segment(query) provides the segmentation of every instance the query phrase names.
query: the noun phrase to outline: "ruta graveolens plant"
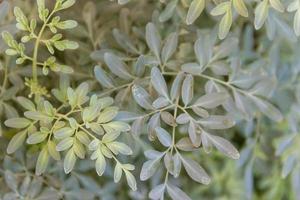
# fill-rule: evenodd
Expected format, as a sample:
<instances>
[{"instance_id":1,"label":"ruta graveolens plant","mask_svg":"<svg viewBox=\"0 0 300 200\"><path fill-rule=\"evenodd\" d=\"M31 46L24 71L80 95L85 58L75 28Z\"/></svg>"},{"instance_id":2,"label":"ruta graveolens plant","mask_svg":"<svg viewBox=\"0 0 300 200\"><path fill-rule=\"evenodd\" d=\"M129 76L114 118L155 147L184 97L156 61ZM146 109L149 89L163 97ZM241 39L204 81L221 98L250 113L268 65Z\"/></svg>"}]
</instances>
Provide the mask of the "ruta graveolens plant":
<instances>
[{"instance_id":1,"label":"ruta graveolens plant","mask_svg":"<svg viewBox=\"0 0 300 200\"><path fill-rule=\"evenodd\" d=\"M6 153L0 156L1 161L0 172L4 176L3 199L10 199L57 199L170 199L178 200L203 198L208 199L272 199L276 198L297 199L297 188L300 184L297 154L297 123L298 95L289 95L298 82L299 48L295 45L299 31L299 0L284 2L277 0L245 1L241 0L214 1L200 0L138 1L134 0L116 1L99 0L91 1L59 0L53 1L37 0L24 3L3 1L0 8L7 13L3 17L5 26L11 25L15 19L18 23L2 31L3 42L1 60L3 83L0 96L0 117L3 122L3 141ZM285 179L290 173L294 174L292 180L275 178L279 173ZM282 190L284 184L292 184L291 189ZM37 8L36 17L31 10L33 6ZM291 129L293 134L285 136ZM34 184L40 186L34 191Z\"/></svg>"}]
</instances>

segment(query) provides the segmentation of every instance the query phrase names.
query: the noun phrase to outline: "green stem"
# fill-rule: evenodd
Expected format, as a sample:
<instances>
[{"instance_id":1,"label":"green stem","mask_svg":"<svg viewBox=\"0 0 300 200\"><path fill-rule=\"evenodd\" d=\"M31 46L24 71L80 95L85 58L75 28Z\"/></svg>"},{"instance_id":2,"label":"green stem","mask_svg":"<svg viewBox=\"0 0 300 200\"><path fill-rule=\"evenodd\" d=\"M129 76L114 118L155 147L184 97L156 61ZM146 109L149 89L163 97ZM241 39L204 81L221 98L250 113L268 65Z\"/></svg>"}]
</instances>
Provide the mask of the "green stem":
<instances>
[{"instance_id":1,"label":"green stem","mask_svg":"<svg viewBox=\"0 0 300 200\"><path fill-rule=\"evenodd\" d=\"M32 76L35 83L38 83L37 72L37 67L38 63L37 59L39 46L41 39L45 29L47 26L48 21L50 20L52 16L55 12L55 10L53 10L47 18L44 23L36 39L35 46L34 45L34 50L32 62Z\"/></svg>"}]
</instances>

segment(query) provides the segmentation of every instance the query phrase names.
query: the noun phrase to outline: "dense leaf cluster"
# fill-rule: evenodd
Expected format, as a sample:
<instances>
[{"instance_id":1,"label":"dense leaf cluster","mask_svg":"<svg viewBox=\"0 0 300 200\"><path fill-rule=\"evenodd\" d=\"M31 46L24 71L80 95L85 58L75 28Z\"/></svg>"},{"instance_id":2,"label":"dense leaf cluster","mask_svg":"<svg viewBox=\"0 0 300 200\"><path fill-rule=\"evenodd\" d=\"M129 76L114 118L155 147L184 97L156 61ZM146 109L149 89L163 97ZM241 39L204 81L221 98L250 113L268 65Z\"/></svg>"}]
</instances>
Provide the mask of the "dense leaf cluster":
<instances>
[{"instance_id":1,"label":"dense leaf cluster","mask_svg":"<svg viewBox=\"0 0 300 200\"><path fill-rule=\"evenodd\" d=\"M297 38L300 34L300 1L260 0L158 0L120 0L116 1L98 0L58 0L52 1L42 0L18 1L0 1L0 29L2 36L0 43L0 171L0 199L168 199L179 200L200 199L300 199L299 115L300 89L298 85L300 55Z\"/></svg>"}]
</instances>

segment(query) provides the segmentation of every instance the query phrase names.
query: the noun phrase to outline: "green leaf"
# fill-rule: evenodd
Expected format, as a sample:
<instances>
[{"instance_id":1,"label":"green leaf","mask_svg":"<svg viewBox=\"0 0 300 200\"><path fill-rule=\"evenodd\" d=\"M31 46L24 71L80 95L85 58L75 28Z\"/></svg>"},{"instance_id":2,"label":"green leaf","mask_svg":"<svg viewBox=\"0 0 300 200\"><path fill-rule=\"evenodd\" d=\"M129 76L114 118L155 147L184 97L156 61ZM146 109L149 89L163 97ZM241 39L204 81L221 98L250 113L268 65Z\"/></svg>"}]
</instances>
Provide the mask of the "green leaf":
<instances>
[{"instance_id":1,"label":"green leaf","mask_svg":"<svg viewBox=\"0 0 300 200\"><path fill-rule=\"evenodd\" d=\"M122 153L120 154L127 155L131 155L133 153L130 147L123 143L119 142L113 142L106 144L109 149L115 154Z\"/></svg>"},{"instance_id":2,"label":"green leaf","mask_svg":"<svg viewBox=\"0 0 300 200\"><path fill-rule=\"evenodd\" d=\"M164 64L167 63L167 62L175 52L178 44L178 34L175 32L170 34L169 35L166 40L164 46L163 46L161 55L162 61Z\"/></svg>"},{"instance_id":3,"label":"green leaf","mask_svg":"<svg viewBox=\"0 0 300 200\"><path fill-rule=\"evenodd\" d=\"M210 178L205 171L198 163L191 159L186 157L181 156L180 158L181 158L183 165L187 173L194 181L207 185L209 184L211 180Z\"/></svg>"},{"instance_id":4,"label":"green leaf","mask_svg":"<svg viewBox=\"0 0 300 200\"><path fill-rule=\"evenodd\" d=\"M33 102L27 98L23 97L17 97L17 100L20 105L27 110L31 111L35 111L35 106Z\"/></svg>"},{"instance_id":5,"label":"green leaf","mask_svg":"<svg viewBox=\"0 0 300 200\"><path fill-rule=\"evenodd\" d=\"M127 182L130 187L133 191L136 191L137 189L137 184L135 178L129 171L125 170L125 174Z\"/></svg>"},{"instance_id":6,"label":"green leaf","mask_svg":"<svg viewBox=\"0 0 300 200\"><path fill-rule=\"evenodd\" d=\"M191 200L187 195L186 193L185 193L179 188L173 185L169 184L167 184L167 189L168 193L173 200Z\"/></svg>"},{"instance_id":7,"label":"green leaf","mask_svg":"<svg viewBox=\"0 0 300 200\"><path fill-rule=\"evenodd\" d=\"M106 123L111 121L115 118L118 113L118 109L119 111L118 107L109 107L105 109L100 113L100 115L98 117L97 122L100 123Z\"/></svg>"},{"instance_id":8,"label":"green leaf","mask_svg":"<svg viewBox=\"0 0 300 200\"><path fill-rule=\"evenodd\" d=\"M122 171L122 166L118 163L117 163L114 170L114 182L117 183L120 181L122 175L123 169Z\"/></svg>"},{"instance_id":9,"label":"green leaf","mask_svg":"<svg viewBox=\"0 0 300 200\"><path fill-rule=\"evenodd\" d=\"M30 134L29 137L28 137L26 142L29 144L37 144L42 142L47 138L48 134L39 132L35 132L37 133Z\"/></svg>"},{"instance_id":10,"label":"green leaf","mask_svg":"<svg viewBox=\"0 0 300 200\"><path fill-rule=\"evenodd\" d=\"M51 157L56 160L60 160L61 158L59 153L56 149L56 145L53 141L49 140L51 141L48 141L47 146L48 147L48 151Z\"/></svg>"},{"instance_id":11,"label":"green leaf","mask_svg":"<svg viewBox=\"0 0 300 200\"><path fill-rule=\"evenodd\" d=\"M76 161L76 156L73 150L74 149L70 149L67 153L64 159L64 170L66 174L69 174L73 169L75 165Z\"/></svg>"},{"instance_id":12,"label":"green leaf","mask_svg":"<svg viewBox=\"0 0 300 200\"><path fill-rule=\"evenodd\" d=\"M113 74L114 74L122 79L126 80L130 80L134 77L128 72L128 66L118 57L111 53L105 53L104 55L104 59L106 64L109 68Z\"/></svg>"},{"instance_id":13,"label":"green leaf","mask_svg":"<svg viewBox=\"0 0 300 200\"><path fill-rule=\"evenodd\" d=\"M65 20L67 21L63 21L56 24L55 26L60 29L72 29L76 27L77 27L78 23L74 20Z\"/></svg>"},{"instance_id":14,"label":"green leaf","mask_svg":"<svg viewBox=\"0 0 300 200\"><path fill-rule=\"evenodd\" d=\"M254 25L256 30L260 29L263 25L266 19L267 19L269 8L268 0L264 0L260 2L257 6L255 10L255 18Z\"/></svg>"},{"instance_id":15,"label":"green leaf","mask_svg":"<svg viewBox=\"0 0 300 200\"><path fill-rule=\"evenodd\" d=\"M205 133L202 133L206 135L216 148L227 156L233 159L239 159L240 155L238 151L236 149L230 142L225 139L221 137Z\"/></svg>"},{"instance_id":16,"label":"green leaf","mask_svg":"<svg viewBox=\"0 0 300 200\"><path fill-rule=\"evenodd\" d=\"M253 101L258 108L263 113L268 117L273 120L278 122L284 119L280 111L270 103L260 98L254 96L250 96Z\"/></svg>"},{"instance_id":17,"label":"green leaf","mask_svg":"<svg viewBox=\"0 0 300 200\"><path fill-rule=\"evenodd\" d=\"M228 9L226 13L222 18L219 25L219 33L218 35L220 39L224 39L227 35L229 31L232 24L232 14L231 9Z\"/></svg>"},{"instance_id":18,"label":"green leaf","mask_svg":"<svg viewBox=\"0 0 300 200\"><path fill-rule=\"evenodd\" d=\"M167 85L163 76L160 71L157 67L153 67L151 70L151 82L156 91L161 95L167 98L168 98L168 90Z\"/></svg>"},{"instance_id":19,"label":"green leaf","mask_svg":"<svg viewBox=\"0 0 300 200\"><path fill-rule=\"evenodd\" d=\"M223 92L218 92L214 93L209 93L204 95L197 99L195 103L191 106L196 107L201 107L205 108L210 109L214 108L224 103L229 97L229 95L227 93Z\"/></svg>"},{"instance_id":20,"label":"green leaf","mask_svg":"<svg viewBox=\"0 0 300 200\"><path fill-rule=\"evenodd\" d=\"M44 147L40 153L37 160L35 173L37 174L35 175L40 175L45 172L48 165L49 160L49 156L47 147Z\"/></svg>"},{"instance_id":21,"label":"green leaf","mask_svg":"<svg viewBox=\"0 0 300 200\"><path fill-rule=\"evenodd\" d=\"M240 15L244 17L248 17L248 11L246 6L244 2L244 0L233 0L233 5L235 9Z\"/></svg>"},{"instance_id":22,"label":"green leaf","mask_svg":"<svg viewBox=\"0 0 300 200\"><path fill-rule=\"evenodd\" d=\"M64 151L70 148L74 143L74 138L68 137L62 140L57 144L56 149L58 151Z\"/></svg>"},{"instance_id":23,"label":"green leaf","mask_svg":"<svg viewBox=\"0 0 300 200\"><path fill-rule=\"evenodd\" d=\"M281 4L280 0L269 0L271 6L275 9L280 12L284 12L284 7L282 3Z\"/></svg>"},{"instance_id":24,"label":"green leaf","mask_svg":"<svg viewBox=\"0 0 300 200\"><path fill-rule=\"evenodd\" d=\"M66 40L62 40L60 41L56 41L55 40L54 45L58 50L63 51L67 49L73 50L78 48L79 46L77 42Z\"/></svg>"},{"instance_id":25,"label":"green leaf","mask_svg":"<svg viewBox=\"0 0 300 200\"><path fill-rule=\"evenodd\" d=\"M97 66L95 66L94 71L95 77L97 80L103 87L108 88L113 88L114 86L113 81L108 75L102 68L103 67Z\"/></svg>"},{"instance_id":26,"label":"green leaf","mask_svg":"<svg viewBox=\"0 0 300 200\"><path fill-rule=\"evenodd\" d=\"M170 134L164 129L160 127L156 127L158 128L155 128L155 130L157 134L158 140L159 138L160 143L166 147L167 147L171 146L172 142L172 140Z\"/></svg>"},{"instance_id":27,"label":"green leaf","mask_svg":"<svg viewBox=\"0 0 300 200\"><path fill-rule=\"evenodd\" d=\"M45 114L38 111L27 111L23 114L28 118L33 120L42 121L52 121L53 119L53 118Z\"/></svg>"},{"instance_id":28,"label":"green leaf","mask_svg":"<svg viewBox=\"0 0 300 200\"><path fill-rule=\"evenodd\" d=\"M193 92L194 81L193 76L189 74L185 77L185 78L183 82L182 87L181 94L182 100L185 106L186 106L190 103L193 98L194 90Z\"/></svg>"},{"instance_id":29,"label":"green leaf","mask_svg":"<svg viewBox=\"0 0 300 200\"><path fill-rule=\"evenodd\" d=\"M165 191L166 186L165 184L161 184L156 186L149 192L149 198L152 199L162 199Z\"/></svg>"},{"instance_id":30,"label":"green leaf","mask_svg":"<svg viewBox=\"0 0 300 200\"><path fill-rule=\"evenodd\" d=\"M104 157L100 151L99 151L96 162L95 161L95 165L96 171L99 176L102 176L105 170L106 166L106 162Z\"/></svg>"},{"instance_id":31,"label":"green leaf","mask_svg":"<svg viewBox=\"0 0 300 200\"><path fill-rule=\"evenodd\" d=\"M26 138L27 134L27 130L23 130L25 131L20 132L15 135L14 136L10 141L7 148L7 153L9 154L13 153L22 146Z\"/></svg>"},{"instance_id":32,"label":"green leaf","mask_svg":"<svg viewBox=\"0 0 300 200\"><path fill-rule=\"evenodd\" d=\"M152 23L148 23L146 26L146 40L147 44L150 49L154 54L156 57L158 61L160 61L160 57L161 43L161 39L159 34L154 24Z\"/></svg>"},{"instance_id":33,"label":"green leaf","mask_svg":"<svg viewBox=\"0 0 300 200\"><path fill-rule=\"evenodd\" d=\"M186 23L189 25L193 23L201 14L205 7L205 0L193 0L191 3L189 8L188 11L186 19Z\"/></svg>"},{"instance_id":34,"label":"green leaf","mask_svg":"<svg viewBox=\"0 0 300 200\"><path fill-rule=\"evenodd\" d=\"M176 8L178 1L179 0L173 0L175 1L170 1L165 8L160 14L159 19L160 22L165 22L170 19L173 15L176 9Z\"/></svg>"},{"instance_id":35,"label":"green leaf","mask_svg":"<svg viewBox=\"0 0 300 200\"><path fill-rule=\"evenodd\" d=\"M5 125L8 127L14 128L18 128L19 129L28 127L31 123L31 121L25 118L13 118L9 119L5 121Z\"/></svg>"},{"instance_id":36,"label":"green leaf","mask_svg":"<svg viewBox=\"0 0 300 200\"><path fill-rule=\"evenodd\" d=\"M152 103L151 102L151 98L147 91L145 89L138 85L133 85L132 87L132 91L134 99L138 105L145 109L149 110L153 109Z\"/></svg>"}]
</instances>

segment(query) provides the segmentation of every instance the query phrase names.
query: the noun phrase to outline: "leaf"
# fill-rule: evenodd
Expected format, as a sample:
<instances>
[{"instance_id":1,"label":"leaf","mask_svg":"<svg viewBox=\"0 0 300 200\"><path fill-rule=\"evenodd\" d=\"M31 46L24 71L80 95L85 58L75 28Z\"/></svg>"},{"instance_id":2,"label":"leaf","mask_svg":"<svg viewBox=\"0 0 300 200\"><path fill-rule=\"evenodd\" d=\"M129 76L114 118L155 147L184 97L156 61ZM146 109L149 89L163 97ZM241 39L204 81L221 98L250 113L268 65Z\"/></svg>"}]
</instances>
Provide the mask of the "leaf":
<instances>
[{"instance_id":1,"label":"leaf","mask_svg":"<svg viewBox=\"0 0 300 200\"><path fill-rule=\"evenodd\" d=\"M5 180L5 182L10 189L16 192L17 190L18 184L16 176L10 171L9 170L5 170L4 176Z\"/></svg>"},{"instance_id":2,"label":"leaf","mask_svg":"<svg viewBox=\"0 0 300 200\"><path fill-rule=\"evenodd\" d=\"M159 109L164 107L168 105L169 105L170 101L169 103L169 100L164 97L160 97L158 98L154 101L152 105L153 105L154 108Z\"/></svg>"},{"instance_id":3,"label":"leaf","mask_svg":"<svg viewBox=\"0 0 300 200\"><path fill-rule=\"evenodd\" d=\"M157 67L153 67L151 70L151 83L157 92L161 95L167 98L168 98L168 92L167 85L160 71Z\"/></svg>"},{"instance_id":4,"label":"leaf","mask_svg":"<svg viewBox=\"0 0 300 200\"><path fill-rule=\"evenodd\" d=\"M235 9L240 15L244 17L248 17L248 11L246 6L244 2L244 0L233 0L233 5Z\"/></svg>"},{"instance_id":5,"label":"leaf","mask_svg":"<svg viewBox=\"0 0 300 200\"><path fill-rule=\"evenodd\" d=\"M59 153L56 149L56 145L53 141L49 140L51 141L48 141L47 145L49 154L52 158L56 160L60 160L61 158L60 154Z\"/></svg>"},{"instance_id":6,"label":"leaf","mask_svg":"<svg viewBox=\"0 0 300 200\"><path fill-rule=\"evenodd\" d=\"M106 64L109 68L113 74L114 74L120 78L126 80L130 80L134 77L129 73L127 68L128 68L124 62L120 60L120 58L111 53L105 53L104 55L104 59Z\"/></svg>"},{"instance_id":7,"label":"leaf","mask_svg":"<svg viewBox=\"0 0 300 200\"><path fill-rule=\"evenodd\" d=\"M199 120L198 122L203 126L210 129L227 129L232 127L236 124L235 123L231 118L227 116L216 115L212 115L208 117L209 118Z\"/></svg>"},{"instance_id":8,"label":"leaf","mask_svg":"<svg viewBox=\"0 0 300 200\"><path fill-rule=\"evenodd\" d=\"M158 128L155 128L155 130L157 134L158 140L159 138L160 143L166 147L167 147L171 146L172 142L172 140L170 134L164 129L160 127L156 127Z\"/></svg>"},{"instance_id":9,"label":"leaf","mask_svg":"<svg viewBox=\"0 0 300 200\"><path fill-rule=\"evenodd\" d=\"M3 1L0 5L0 22L3 20L8 13L9 11L9 5L8 1Z\"/></svg>"},{"instance_id":10,"label":"leaf","mask_svg":"<svg viewBox=\"0 0 300 200\"><path fill-rule=\"evenodd\" d=\"M232 24L232 14L231 9L228 9L224 16L222 18L219 25L219 33L218 35L221 40L225 38L227 35L229 31Z\"/></svg>"},{"instance_id":11,"label":"leaf","mask_svg":"<svg viewBox=\"0 0 300 200\"><path fill-rule=\"evenodd\" d=\"M73 129L70 127L66 127L59 129L55 131L54 132L54 137L57 139L62 139L72 136L74 133L74 129Z\"/></svg>"},{"instance_id":12,"label":"leaf","mask_svg":"<svg viewBox=\"0 0 300 200\"><path fill-rule=\"evenodd\" d=\"M170 1L165 8L160 14L159 19L160 22L165 22L170 19L173 15L176 9L176 8L178 1L176 0L174 1Z\"/></svg>"},{"instance_id":13,"label":"leaf","mask_svg":"<svg viewBox=\"0 0 300 200\"><path fill-rule=\"evenodd\" d=\"M140 55L136 61L134 65L134 74L139 77L142 77L144 75L146 67L145 58L145 56L144 55Z\"/></svg>"},{"instance_id":14,"label":"leaf","mask_svg":"<svg viewBox=\"0 0 300 200\"><path fill-rule=\"evenodd\" d=\"M280 0L269 0L271 6L275 9L280 12L284 12L284 7L282 3L281 4Z\"/></svg>"},{"instance_id":15,"label":"leaf","mask_svg":"<svg viewBox=\"0 0 300 200\"><path fill-rule=\"evenodd\" d=\"M225 14L229 6L231 6L231 3L228 1L224 2L223 2L219 4L211 10L210 14L213 16L217 16Z\"/></svg>"},{"instance_id":16,"label":"leaf","mask_svg":"<svg viewBox=\"0 0 300 200\"><path fill-rule=\"evenodd\" d=\"M136 85L134 85L133 84L132 89L133 96L135 100L138 104L139 105L145 109L149 110L153 109L153 107L151 101L150 96L146 90L140 86Z\"/></svg>"},{"instance_id":17,"label":"leaf","mask_svg":"<svg viewBox=\"0 0 300 200\"><path fill-rule=\"evenodd\" d=\"M294 21L293 25L295 33L297 36L300 36L300 10L299 8L296 12L295 16L294 17Z\"/></svg>"},{"instance_id":18,"label":"leaf","mask_svg":"<svg viewBox=\"0 0 300 200\"><path fill-rule=\"evenodd\" d=\"M260 2L259 2L256 8L255 9L255 18L254 25L256 30L260 29L263 25L268 15L268 14L269 9L268 0L264 0Z\"/></svg>"},{"instance_id":19,"label":"leaf","mask_svg":"<svg viewBox=\"0 0 300 200\"><path fill-rule=\"evenodd\" d=\"M283 120L283 117L280 111L276 108L270 103L264 100L254 96L251 96L251 98L255 104L259 109L262 113L263 113L268 117L273 120L278 122Z\"/></svg>"},{"instance_id":20,"label":"leaf","mask_svg":"<svg viewBox=\"0 0 300 200\"><path fill-rule=\"evenodd\" d=\"M193 0L191 3L189 8L188 11L186 19L186 23L189 25L193 23L201 14L205 7L205 0Z\"/></svg>"},{"instance_id":21,"label":"leaf","mask_svg":"<svg viewBox=\"0 0 300 200\"><path fill-rule=\"evenodd\" d=\"M185 157L181 156L181 159L184 167L187 173L194 181L207 185L209 184L211 180L210 178L202 167L196 162L195 161Z\"/></svg>"},{"instance_id":22,"label":"leaf","mask_svg":"<svg viewBox=\"0 0 300 200\"><path fill-rule=\"evenodd\" d=\"M118 163L117 163L114 170L114 182L117 183L120 181L122 174L123 170L122 172L122 166Z\"/></svg>"},{"instance_id":23,"label":"leaf","mask_svg":"<svg viewBox=\"0 0 300 200\"><path fill-rule=\"evenodd\" d=\"M118 112L118 107L109 107L107 108L101 112L100 111L100 116L99 114L97 122L100 123L106 123L112 121L114 119Z\"/></svg>"},{"instance_id":24,"label":"leaf","mask_svg":"<svg viewBox=\"0 0 300 200\"><path fill-rule=\"evenodd\" d=\"M169 34L169 35L166 40L164 46L163 45L161 56L163 64L165 64L171 57L175 52L178 44L178 34L176 32Z\"/></svg>"},{"instance_id":25,"label":"leaf","mask_svg":"<svg viewBox=\"0 0 300 200\"><path fill-rule=\"evenodd\" d=\"M197 69L196 71L197 67L200 74L204 68L209 62L211 59L213 53L212 52L212 45L209 37L200 36L196 41L194 45L194 51L199 64L200 64L200 67L196 65L192 66L194 65L187 66L189 65L184 66L187 68L188 67L192 68L190 70L191 72L193 67L195 68L195 72L197 73ZM191 74L195 74L196 73L193 73Z\"/></svg>"},{"instance_id":26,"label":"leaf","mask_svg":"<svg viewBox=\"0 0 300 200\"><path fill-rule=\"evenodd\" d=\"M106 163L105 158L99 150L97 161L96 159L95 165L96 171L99 176L102 176L104 172L106 167Z\"/></svg>"},{"instance_id":27,"label":"leaf","mask_svg":"<svg viewBox=\"0 0 300 200\"><path fill-rule=\"evenodd\" d=\"M76 162L76 156L73 150L74 149L70 149L67 153L64 160L64 170L66 174L69 174L73 169Z\"/></svg>"},{"instance_id":28,"label":"leaf","mask_svg":"<svg viewBox=\"0 0 300 200\"><path fill-rule=\"evenodd\" d=\"M70 148L74 143L74 138L68 137L62 140L57 144L56 149L58 151L64 151Z\"/></svg>"},{"instance_id":29,"label":"leaf","mask_svg":"<svg viewBox=\"0 0 300 200\"><path fill-rule=\"evenodd\" d=\"M127 182L130 188L134 191L138 190L137 189L137 184L135 178L129 171L125 170L125 174Z\"/></svg>"},{"instance_id":30,"label":"leaf","mask_svg":"<svg viewBox=\"0 0 300 200\"><path fill-rule=\"evenodd\" d=\"M166 188L165 184L161 184L156 186L149 192L149 198L155 200L161 199L164 195L165 189Z\"/></svg>"},{"instance_id":31,"label":"leaf","mask_svg":"<svg viewBox=\"0 0 300 200\"><path fill-rule=\"evenodd\" d=\"M13 153L18 149L21 147L25 140L27 135L27 130L25 130L20 132L15 135L14 136L10 141L7 148L7 153L9 154Z\"/></svg>"},{"instance_id":32,"label":"leaf","mask_svg":"<svg viewBox=\"0 0 300 200\"><path fill-rule=\"evenodd\" d=\"M78 48L79 46L80 45L76 42L67 40L62 40L58 41L55 41L54 43L55 49L56 47L59 51L63 51L67 49L73 50Z\"/></svg>"},{"instance_id":33,"label":"leaf","mask_svg":"<svg viewBox=\"0 0 300 200\"><path fill-rule=\"evenodd\" d=\"M124 155L131 155L133 153L130 147L123 143L119 142L110 142L112 143L108 143L107 146L112 152L116 153L120 153Z\"/></svg>"},{"instance_id":34,"label":"leaf","mask_svg":"<svg viewBox=\"0 0 300 200\"><path fill-rule=\"evenodd\" d=\"M221 152L227 156L233 159L239 159L240 155L238 151L236 149L230 142L225 139L221 137L212 135L206 133L202 133L205 134L216 148Z\"/></svg>"},{"instance_id":35,"label":"leaf","mask_svg":"<svg viewBox=\"0 0 300 200\"><path fill-rule=\"evenodd\" d=\"M5 121L5 125L8 127L14 128L18 128L19 129L28 127L31 123L31 121L25 118L13 118L9 119Z\"/></svg>"},{"instance_id":36,"label":"leaf","mask_svg":"<svg viewBox=\"0 0 300 200\"><path fill-rule=\"evenodd\" d=\"M223 92L217 92L213 93L209 93L202 96L196 100L196 102L191 106L194 107L201 107L205 108L210 109L214 108L224 103L229 97L229 95L227 93Z\"/></svg>"},{"instance_id":37,"label":"leaf","mask_svg":"<svg viewBox=\"0 0 300 200\"><path fill-rule=\"evenodd\" d=\"M64 1L65 2L61 5L61 9L66 9L74 5L76 2L75 0L68 0Z\"/></svg>"},{"instance_id":38,"label":"leaf","mask_svg":"<svg viewBox=\"0 0 300 200\"><path fill-rule=\"evenodd\" d=\"M294 155L289 155L287 159L284 162L281 174L282 178L286 178L291 172L295 166L297 159Z\"/></svg>"},{"instance_id":39,"label":"leaf","mask_svg":"<svg viewBox=\"0 0 300 200\"><path fill-rule=\"evenodd\" d=\"M143 181L144 181L148 179L153 176L155 172L156 172L158 167L160 163L160 159L156 159L154 160L149 160L143 163L143 164L140 175L140 180Z\"/></svg>"},{"instance_id":40,"label":"leaf","mask_svg":"<svg viewBox=\"0 0 300 200\"><path fill-rule=\"evenodd\" d=\"M200 66L200 64L196 63L186 63L182 65L181 68L182 71L190 74L197 75L201 74L205 68L203 67L205 66Z\"/></svg>"},{"instance_id":41,"label":"leaf","mask_svg":"<svg viewBox=\"0 0 300 200\"><path fill-rule=\"evenodd\" d=\"M172 157L173 163L174 167L173 165L174 170L173 168L173 172L175 179L177 176L178 178L181 170L181 165L180 154L178 152Z\"/></svg>"},{"instance_id":42,"label":"leaf","mask_svg":"<svg viewBox=\"0 0 300 200\"><path fill-rule=\"evenodd\" d=\"M187 124L190 120L191 119L189 115L185 113L180 114L178 117L177 115L176 122L176 123L181 124Z\"/></svg>"},{"instance_id":43,"label":"leaf","mask_svg":"<svg viewBox=\"0 0 300 200\"><path fill-rule=\"evenodd\" d=\"M26 142L29 144L37 144L42 142L47 138L48 134L39 132L34 133L32 134L28 137Z\"/></svg>"},{"instance_id":44,"label":"leaf","mask_svg":"<svg viewBox=\"0 0 300 200\"><path fill-rule=\"evenodd\" d=\"M183 138L182 138L176 143L176 147L181 150L184 151L192 151L196 149L193 145L190 139L191 138L185 137Z\"/></svg>"},{"instance_id":45,"label":"leaf","mask_svg":"<svg viewBox=\"0 0 300 200\"><path fill-rule=\"evenodd\" d=\"M201 141L197 128L198 128L194 121L190 121L189 125L188 130L189 137L194 147L199 147L201 143Z\"/></svg>"},{"instance_id":46,"label":"leaf","mask_svg":"<svg viewBox=\"0 0 300 200\"><path fill-rule=\"evenodd\" d=\"M161 43L161 39L159 34L154 24L152 23L148 23L146 26L146 40L147 44L150 49L154 54L158 60L159 62L160 60L160 55Z\"/></svg>"},{"instance_id":47,"label":"leaf","mask_svg":"<svg viewBox=\"0 0 300 200\"><path fill-rule=\"evenodd\" d=\"M44 147L40 153L39 154L36 165L36 169L35 171L36 175L40 175L45 172L46 169L48 165L49 160L49 156L48 152L47 147Z\"/></svg>"},{"instance_id":48,"label":"leaf","mask_svg":"<svg viewBox=\"0 0 300 200\"><path fill-rule=\"evenodd\" d=\"M24 97L17 97L17 100L20 105L27 110L32 111L36 110L35 109L35 106L32 101Z\"/></svg>"},{"instance_id":49,"label":"leaf","mask_svg":"<svg viewBox=\"0 0 300 200\"><path fill-rule=\"evenodd\" d=\"M57 28L65 30L63 29L72 29L76 27L77 27L78 23L74 20L65 20L67 21L62 21L57 24L56 25Z\"/></svg>"},{"instance_id":50,"label":"leaf","mask_svg":"<svg viewBox=\"0 0 300 200\"><path fill-rule=\"evenodd\" d=\"M23 114L28 118L33 120L42 121L52 121L52 117L49 116L45 114L38 111L27 111Z\"/></svg>"},{"instance_id":51,"label":"leaf","mask_svg":"<svg viewBox=\"0 0 300 200\"><path fill-rule=\"evenodd\" d=\"M113 29L113 32L112 32L115 39L118 44L119 45L126 51L136 54L139 54L139 52L136 48L131 40L126 34L121 32L121 31L117 29Z\"/></svg>"},{"instance_id":52,"label":"leaf","mask_svg":"<svg viewBox=\"0 0 300 200\"><path fill-rule=\"evenodd\" d=\"M173 82L170 93L171 100L173 100L180 96L181 85L184 77L184 74L180 72L180 73L177 74L176 77Z\"/></svg>"},{"instance_id":53,"label":"leaf","mask_svg":"<svg viewBox=\"0 0 300 200\"><path fill-rule=\"evenodd\" d=\"M190 103L193 98L193 92L194 80L192 75L188 74L185 78L182 85L182 89L181 93L182 97L182 100L185 106L186 106Z\"/></svg>"},{"instance_id":54,"label":"leaf","mask_svg":"<svg viewBox=\"0 0 300 200\"><path fill-rule=\"evenodd\" d=\"M106 73L100 66L95 66L94 71L95 76L97 80L103 87L108 88L112 88L114 87L113 82L111 79Z\"/></svg>"},{"instance_id":55,"label":"leaf","mask_svg":"<svg viewBox=\"0 0 300 200\"><path fill-rule=\"evenodd\" d=\"M190 200L192 199L188 197L186 193L185 193L180 189L177 187L170 184L167 184L167 189L168 193L173 200Z\"/></svg>"},{"instance_id":56,"label":"leaf","mask_svg":"<svg viewBox=\"0 0 300 200\"><path fill-rule=\"evenodd\" d=\"M161 112L161 118L163 122L170 126L176 126L175 120L173 115L170 113L166 111L162 111L164 112Z\"/></svg>"}]
</instances>

